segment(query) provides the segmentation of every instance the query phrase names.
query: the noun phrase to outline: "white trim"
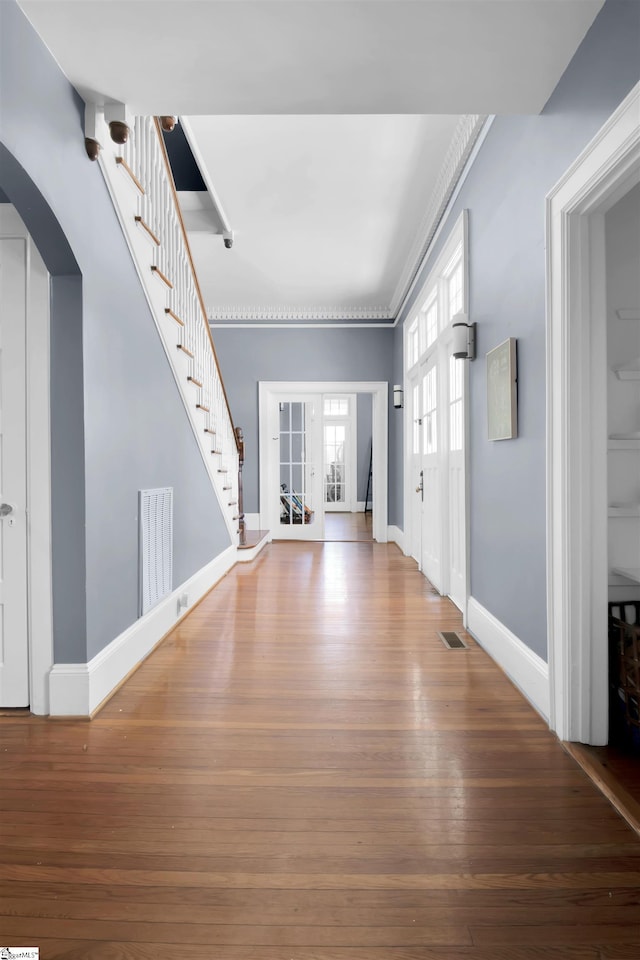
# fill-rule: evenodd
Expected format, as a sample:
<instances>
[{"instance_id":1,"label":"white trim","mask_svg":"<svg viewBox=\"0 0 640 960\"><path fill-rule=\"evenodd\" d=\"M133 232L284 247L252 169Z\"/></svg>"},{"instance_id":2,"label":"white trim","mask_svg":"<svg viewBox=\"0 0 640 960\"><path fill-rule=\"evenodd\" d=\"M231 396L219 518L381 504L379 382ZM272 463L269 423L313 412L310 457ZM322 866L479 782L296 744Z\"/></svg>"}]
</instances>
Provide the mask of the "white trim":
<instances>
[{"instance_id":1,"label":"white trim","mask_svg":"<svg viewBox=\"0 0 640 960\"><path fill-rule=\"evenodd\" d=\"M604 368L604 262L603 214L640 179L640 84L635 86L547 197L547 575L550 694L550 726L561 739L596 744L608 742L608 706L606 638L606 404L602 404Z\"/></svg>"},{"instance_id":2,"label":"white trim","mask_svg":"<svg viewBox=\"0 0 640 960\"><path fill-rule=\"evenodd\" d=\"M248 530L256 530L260 529L260 513L246 513L246 511L244 515L246 528Z\"/></svg>"},{"instance_id":3,"label":"white trim","mask_svg":"<svg viewBox=\"0 0 640 960\"><path fill-rule=\"evenodd\" d=\"M29 689L30 711L38 715L46 715L49 709L48 696L48 675L53 663L53 643L51 573L51 549L50 406L49 380L50 374L50 360L49 275L33 241L18 213L12 205L4 204L0 208L0 234L3 238L17 237L27 240L26 384L27 478L27 518Z\"/></svg>"},{"instance_id":4,"label":"white trim","mask_svg":"<svg viewBox=\"0 0 640 960\"><path fill-rule=\"evenodd\" d=\"M387 534L389 542L395 543L406 556L404 541L405 540L404 533L400 528L394 525L389 525Z\"/></svg>"},{"instance_id":5,"label":"white trim","mask_svg":"<svg viewBox=\"0 0 640 960\"><path fill-rule=\"evenodd\" d=\"M441 235L448 225L448 221L454 205L471 170L478 154L487 136L495 118L494 116L489 116L484 121L462 171L459 176L454 189L448 201L433 235L418 267L413 280L395 314L393 326L406 319L403 315L404 309L421 278L421 271L423 266L428 260L434 247L438 241Z\"/></svg>"},{"instance_id":6,"label":"white trim","mask_svg":"<svg viewBox=\"0 0 640 960\"><path fill-rule=\"evenodd\" d=\"M54 661L53 638L50 439L50 318L49 314L50 282L47 270L33 242L30 238L27 249L29 277L27 317L27 488L28 524L30 675L30 711L38 715L45 715L49 713L48 692L48 674Z\"/></svg>"},{"instance_id":7,"label":"white trim","mask_svg":"<svg viewBox=\"0 0 640 960\"><path fill-rule=\"evenodd\" d=\"M397 326L405 306L420 278L420 271L438 240L461 190L495 118L491 117L476 117L477 124L465 132L470 136L465 148L469 147L461 163L445 204L435 221L435 229L427 236L432 225L429 218L430 208L416 239L416 246L422 235L421 255L414 264L410 281L395 309L391 306L383 308L358 307L350 310L333 307L311 307L298 310L283 311L281 307L272 315L270 311L276 309L269 307L251 307L246 310L246 320L259 322L245 322L240 319L234 322L225 322L222 318L226 314L220 309L209 313L209 322L219 329L241 330L324 329L334 330L338 328L348 330L360 328L366 330L384 329ZM341 322L360 318L364 318L362 323ZM336 321L331 323L311 322L319 319ZM395 304L401 284L399 282L393 301ZM376 318L380 318L378 323L365 323ZM290 317L290 322L280 322L286 317Z\"/></svg>"},{"instance_id":8,"label":"white trim","mask_svg":"<svg viewBox=\"0 0 640 960\"><path fill-rule=\"evenodd\" d=\"M469 158L487 118L481 115L467 115L460 118L446 154L426 211L417 233L411 250L391 300L391 314L397 316L416 280L427 253L432 244L439 225L450 208L450 202L453 192L466 171Z\"/></svg>"},{"instance_id":9,"label":"white trim","mask_svg":"<svg viewBox=\"0 0 640 960\"><path fill-rule=\"evenodd\" d=\"M330 322L326 323L320 322L280 323L266 322L223 322L215 320L209 317L209 322L212 330L223 329L340 329L387 329L396 327L396 321L390 318L376 323L368 323Z\"/></svg>"},{"instance_id":10,"label":"white trim","mask_svg":"<svg viewBox=\"0 0 640 960\"><path fill-rule=\"evenodd\" d=\"M392 319L391 308L384 306L346 308L338 306L323 306L285 307L273 305L248 306L236 305L219 306L208 310L209 321L217 326L221 325L218 321L228 320L249 321L264 320L274 322L319 321L331 319L338 321L369 320L379 319L384 321Z\"/></svg>"},{"instance_id":11,"label":"white trim","mask_svg":"<svg viewBox=\"0 0 640 960\"><path fill-rule=\"evenodd\" d=\"M232 568L237 559L236 546L231 545L112 641L87 664L55 664L49 675L50 716L90 716L140 662L149 655L154 648L164 637L219 580ZM189 604L178 611L178 597L187 592Z\"/></svg>"},{"instance_id":12,"label":"white trim","mask_svg":"<svg viewBox=\"0 0 640 960\"><path fill-rule=\"evenodd\" d=\"M287 326L294 328L361 326L348 322L360 319L364 321L378 319L385 322L378 324L362 324L362 326L395 326L401 311L416 283L421 267L432 247L468 173L493 119L482 115L465 115L460 118L449 145L427 208L417 231L389 305L364 306L360 307L323 306L285 307L274 305L249 306L243 305L218 305L208 311L209 321L217 327L272 329ZM329 324L312 321L337 321Z\"/></svg>"},{"instance_id":13,"label":"white trim","mask_svg":"<svg viewBox=\"0 0 640 960\"><path fill-rule=\"evenodd\" d=\"M478 602L473 597L469 597L467 608L468 624L466 629L492 658L546 721L549 715L549 678L548 665L542 659Z\"/></svg>"},{"instance_id":14,"label":"white trim","mask_svg":"<svg viewBox=\"0 0 640 960\"><path fill-rule=\"evenodd\" d=\"M356 393L372 393L372 431L373 453L372 475L373 537L379 542L387 542L388 494L388 382L354 381L315 381L277 382L259 381L259 474L261 478L266 476L269 459L268 412L270 402L280 395L295 394ZM260 482L260 528L268 528L269 509L267 485Z\"/></svg>"}]
</instances>

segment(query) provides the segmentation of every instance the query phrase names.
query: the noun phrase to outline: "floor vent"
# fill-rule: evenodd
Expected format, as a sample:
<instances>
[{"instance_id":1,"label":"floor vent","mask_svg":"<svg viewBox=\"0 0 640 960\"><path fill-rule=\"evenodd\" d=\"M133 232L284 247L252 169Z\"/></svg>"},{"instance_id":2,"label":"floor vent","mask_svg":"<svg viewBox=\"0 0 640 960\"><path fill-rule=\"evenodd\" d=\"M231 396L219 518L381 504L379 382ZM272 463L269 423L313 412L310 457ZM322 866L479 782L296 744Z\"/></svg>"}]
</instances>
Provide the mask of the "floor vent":
<instances>
[{"instance_id":1,"label":"floor vent","mask_svg":"<svg viewBox=\"0 0 640 960\"><path fill-rule=\"evenodd\" d=\"M438 635L447 649L465 649L469 646L458 633L454 631L439 631Z\"/></svg>"}]
</instances>

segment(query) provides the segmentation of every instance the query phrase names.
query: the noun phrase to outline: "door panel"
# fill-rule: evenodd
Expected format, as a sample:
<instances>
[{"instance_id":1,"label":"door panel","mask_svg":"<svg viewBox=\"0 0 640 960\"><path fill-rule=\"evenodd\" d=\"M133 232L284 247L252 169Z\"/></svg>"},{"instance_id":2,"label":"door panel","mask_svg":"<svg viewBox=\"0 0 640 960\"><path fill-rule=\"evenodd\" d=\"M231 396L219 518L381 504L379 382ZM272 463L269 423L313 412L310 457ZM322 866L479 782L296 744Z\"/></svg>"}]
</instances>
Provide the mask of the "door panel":
<instances>
[{"instance_id":1,"label":"door panel","mask_svg":"<svg viewBox=\"0 0 640 960\"><path fill-rule=\"evenodd\" d=\"M434 353L421 368L422 420L423 454L422 458L423 484L424 488L422 538L422 570L437 590L442 590L441 563L441 475L440 426L439 421L440 413L437 353Z\"/></svg>"},{"instance_id":2,"label":"door panel","mask_svg":"<svg viewBox=\"0 0 640 960\"><path fill-rule=\"evenodd\" d=\"M273 436L278 445L278 455L273 458L271 469L277 476L277 482L272 482L272 498L273 519L271 524L272 534L275 539L322 539L324 531L322 493L322 440L320 408L321 398L291 397L274 402L272 421L277 431Z\"/></svg>"},{"instance_id":3,"label":"door panel","mask_svg":"<svg viewBox=\"0 0 640 960\"><path fill-rule=\"evenodd\" d=\"M26 292L26 242L22 239L2 239L0 243L0 503L5 505L0 511L4 515L0 520L0 705L7 707L28 706L29 700L27 609L26 483L26 396L25 392Z\"/></svg>"}]
</instances>

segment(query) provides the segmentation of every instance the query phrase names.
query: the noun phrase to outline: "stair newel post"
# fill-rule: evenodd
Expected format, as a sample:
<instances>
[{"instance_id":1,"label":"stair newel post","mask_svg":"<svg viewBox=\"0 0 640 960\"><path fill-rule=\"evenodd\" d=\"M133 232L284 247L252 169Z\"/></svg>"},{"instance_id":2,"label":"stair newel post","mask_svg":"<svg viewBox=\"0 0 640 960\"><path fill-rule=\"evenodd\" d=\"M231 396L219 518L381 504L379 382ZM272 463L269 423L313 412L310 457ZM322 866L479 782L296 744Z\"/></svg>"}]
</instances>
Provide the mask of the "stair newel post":
<instances>
[{"instance_id":1,"label":"stair newel post","mask_svg":"<svg viewBox=\"0 0 640 960\"><path fill-rule=\"evenodd\" d=\"M238 450L238 503L239 525L239 545L244 546L246 542L246 527L244 514L243 497L243 476L242 478L244 459L244 442L243 431L241 427L236 427L235 432Z\"/></svg>"}]
</instances>

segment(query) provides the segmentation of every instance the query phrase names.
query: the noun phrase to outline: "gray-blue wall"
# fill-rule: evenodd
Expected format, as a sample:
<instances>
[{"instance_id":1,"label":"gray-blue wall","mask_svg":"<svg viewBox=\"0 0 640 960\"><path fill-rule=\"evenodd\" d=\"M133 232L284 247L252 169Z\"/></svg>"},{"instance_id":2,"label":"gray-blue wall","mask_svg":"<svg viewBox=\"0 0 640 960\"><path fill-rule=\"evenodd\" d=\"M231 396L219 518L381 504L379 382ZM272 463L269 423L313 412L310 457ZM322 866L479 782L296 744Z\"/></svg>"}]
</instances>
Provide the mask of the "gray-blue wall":
<instances>
[{"instance_id":1,"label":"gray-blue wall","mask_svg":"<svg viewBox=\"0 0 640 960\"><path fill-rule=\"evenodd\" d=\"M214 326L212 330L218 356L235 422L243 428L246 441L246 460L244 470L245 512L259 512L258 456L258 381L390 381L394 330L388 327L379 330L350 328L324 329L248 329L218 328Z\"/></svg>"},{"instance_id":2,"label":"gray-blue wall","mask_svg":"<svg viewBox=\"0 0 640 960\"><path fill-rule=\"evenodd\" d=\"M447 222L453 225L462 209L469 210L469 291L470 319L477 322L478 359L470 364L471 595L538 654L546 659L545 472L545 196L640 77L640 3L609 0L592 26L540 117L496 117ZM509 336L518 338L518 439L493 443L487 440L485 353ZM421 273L425 278L447 235L446 229ZM401 350L402 325L396 331L396 357ZM400 495L401 471L392 478Z\"/></svg>"},{"instance_id":3,"label":"gray-blue wall","mask_svg":"<svg viewBox=\"0 0 640 960\"><path fill-rule=\"evenodd\" d=\"M137 619L138 546L137 499L139 488L167 486L174 487L174 584L178 585L229 546L230 539L99 168L88 160L84 151L83 104L14 1L2 0L0 7L0 144L0 187L21 214L52 276L51 381L53 524L54 645L56 662L86 662Z\"/></svg>"}]
</instances>

